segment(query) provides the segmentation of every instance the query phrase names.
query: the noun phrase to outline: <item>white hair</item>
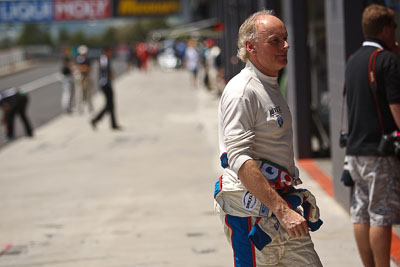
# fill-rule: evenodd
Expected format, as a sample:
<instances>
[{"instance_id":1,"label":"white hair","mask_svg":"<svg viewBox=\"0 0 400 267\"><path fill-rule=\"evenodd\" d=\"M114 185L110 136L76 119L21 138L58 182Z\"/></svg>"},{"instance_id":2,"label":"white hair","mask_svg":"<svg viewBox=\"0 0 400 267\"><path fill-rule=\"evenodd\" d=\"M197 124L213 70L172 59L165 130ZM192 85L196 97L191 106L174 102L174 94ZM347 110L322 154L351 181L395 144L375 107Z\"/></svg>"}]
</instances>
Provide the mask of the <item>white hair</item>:
<instances>
[{"instance_id":1,"label":"white hair","mask_svg":"<svg viewBox=\"0 0 400 267\"><path fill-rule=\"evenodd\" d=\"M246 41L252 41L255 39L256 35L256 24L257 20L260 16L269 15L275 16L275 12L272 10L263 10L257 12L253 14L243 22L239 29L238 38L238 43L237 41L238 49L237 56L240 60L244 62L244 63L247 62L249 57L248 52L246 48Z\"/></svg>"}]
</instances>

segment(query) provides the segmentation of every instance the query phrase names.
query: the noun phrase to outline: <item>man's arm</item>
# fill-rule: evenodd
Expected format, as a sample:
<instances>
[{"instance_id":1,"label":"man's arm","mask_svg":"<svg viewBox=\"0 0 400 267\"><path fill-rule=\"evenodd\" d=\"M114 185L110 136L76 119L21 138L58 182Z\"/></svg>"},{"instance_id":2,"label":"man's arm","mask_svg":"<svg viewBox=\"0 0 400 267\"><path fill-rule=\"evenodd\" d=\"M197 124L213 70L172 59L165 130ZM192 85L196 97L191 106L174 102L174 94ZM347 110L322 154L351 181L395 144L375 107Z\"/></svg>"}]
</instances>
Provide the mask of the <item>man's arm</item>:
<instances>
[{"instance_id":1,"label":"man's arm","mask_svg":"<svg viewBox=\"0 0 400 267\"><path fill-rule=\"evenodd\" d=\"M394 119L398 129L400 129L400 104L390 104L389 106Z\"/></svg>"},{"instance_id":2,"label":"man's arm","mask_svg":"<svg viewBox=\"0 0 400 267\"><path fill-rule=\"evenodd\" d=\"M270 209L276 216L282 225L287 231L291 237L300 237L305 235L309 232L309 228L304 218L295 211L291 209L281 197L271 186L259 169L256 163L252 160L247 160L240 168L238 174L239 177L244 186L258 199Z\"/></svg>"}]
</instances>

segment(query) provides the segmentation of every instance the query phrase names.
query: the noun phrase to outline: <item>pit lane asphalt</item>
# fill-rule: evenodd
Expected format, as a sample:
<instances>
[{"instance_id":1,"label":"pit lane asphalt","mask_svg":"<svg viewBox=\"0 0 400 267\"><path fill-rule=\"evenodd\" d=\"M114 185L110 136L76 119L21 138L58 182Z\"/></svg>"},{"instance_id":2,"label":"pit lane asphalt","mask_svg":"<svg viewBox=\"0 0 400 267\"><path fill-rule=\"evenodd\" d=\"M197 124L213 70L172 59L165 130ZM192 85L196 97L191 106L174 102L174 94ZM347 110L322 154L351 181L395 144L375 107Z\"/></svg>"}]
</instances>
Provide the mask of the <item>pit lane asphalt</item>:
<instances>
[{"instance_id":1,"label":"pit lane asphalt","mask_svg":"<svg viewBox=\"0 0 400 267\"><path fill-rule=\"evenodd\" d=\"M107 116L100 122L95 132L89 125L90 114L68 116L63 115L37 129L35 139L22 138L0 150L1 171L0 176L0 210L2 215L0 221L0 251L10 245L0 258L0 266L97 266L161 266L220 267L233 265L232 251L224 236L219 217L213 211L213 197L214 183L221 173L217 141L217 112L218 98L201 88L196 89L190 86L189 73L182 71L165 72L155 69L147 73L136 71L126 73L115 81L115 91L117 115L124 130L115 132L110 129L110 122ZM349 266L362 266L356 247L349 215L300 167L300 174L304 184L316 197L324 223L320 230L311 235L324 267ZM95 111L102 107L103 99L100 94L95 97Z\"/></svg>"}]
</instances>

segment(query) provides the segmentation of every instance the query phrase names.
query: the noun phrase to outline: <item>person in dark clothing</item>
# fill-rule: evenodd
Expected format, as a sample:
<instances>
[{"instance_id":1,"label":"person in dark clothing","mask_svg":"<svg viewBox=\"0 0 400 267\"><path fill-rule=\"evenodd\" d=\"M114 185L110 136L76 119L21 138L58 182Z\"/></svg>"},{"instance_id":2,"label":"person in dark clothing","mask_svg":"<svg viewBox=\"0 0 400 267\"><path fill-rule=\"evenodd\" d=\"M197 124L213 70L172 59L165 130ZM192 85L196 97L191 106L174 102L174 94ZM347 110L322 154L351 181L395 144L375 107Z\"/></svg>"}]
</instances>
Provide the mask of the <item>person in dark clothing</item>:
<instances>
[{"instance_id":1,"label":"person in dark clothing","mask_svg":"<svg viewBox=\"0 0 400 267\"><path fill-rule=\"evenodd\" d=\"M104 94L106 100L105 105L101 111L91 120L91 124L94 130L97 124L107 112L110 114L111 124L111 128L114 130L119 130L122 128L116 123L114 100L112 84L113 74L111 66L112 50L111 48L105 48L104 53L100 56L99 65L99 84Z\"/></svg>"},{"instance_id":2,"label":"person in dark clothing","mask_svg":"<svg viewBox=\"0 0 400 267\"><path fill-rule=\"evenodd\" d=\"M28 105L29 99L27 95L21 92L16 88L11 88L4 91L0 92L0 105L2 109L3 113L3 117L2 121L6 127L6 135L9 140L15 139L14 128L14 120L17 114L22 120L25 130L27 136L32 137L33 135L33 130L30 121L27 116L26 109Z\"/></svg>"},{"instance_id":3,"label":"person in dark clothing","mask_svg":"<svg viewBox=\"0 0 400 267\"><path fill-rule=\"evenodd\" d=\"M392 230L392 224L400 224L400 160L391 154L385 155L379 152L379 144L383 136L400 130L400 68L396 51L394 11L384 6L374 4L367 7L363 12L362 21L363 32L366 39L361 47L351 57L347 63L345 77L345 89L347 93L348 121L348 136L346 152L346 156L350 174L354 182L352 194L350 211L354 228L355 237L359 252L364 266L385 266L389 267Z\"/></svg>"}]
</instances>

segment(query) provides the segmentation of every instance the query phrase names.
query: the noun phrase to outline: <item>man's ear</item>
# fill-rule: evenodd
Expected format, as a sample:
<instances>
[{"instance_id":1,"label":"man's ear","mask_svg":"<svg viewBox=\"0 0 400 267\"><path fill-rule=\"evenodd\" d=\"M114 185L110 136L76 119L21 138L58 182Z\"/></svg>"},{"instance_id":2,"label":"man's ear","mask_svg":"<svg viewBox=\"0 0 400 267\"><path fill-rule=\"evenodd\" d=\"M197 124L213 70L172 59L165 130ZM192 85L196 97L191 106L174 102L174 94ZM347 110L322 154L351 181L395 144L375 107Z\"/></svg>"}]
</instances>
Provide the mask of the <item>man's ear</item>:
<instances>
[{"instance_id":1,"label":"man's ear","mask_svg":"<svg viewBox=\"0 0 400 267\"><path fill-rule=\"evenodd\" d=\"M382 29L380 33L377 36L377 38L384 42L386 46L390 49L392 49L394 45L394 44L388 42L392 39L390 38L393 33L392 32L392 26L385 25Z\"/></svg>"},{"instance_id":2,"label":"man's ear","mask_svg":"<svg viewBox=\"0 0 400 267\"><path fill-rule=\"evenodd\" d=\"M384 26L383 27L381 32L383 36L386 36L390 34L391 28L393 26L386 25Z\"/></svg>"},{"instance_id":3,"label":"man's ear","mask_svg":"<svg viewBox=\"0 0 400 267\"><path fill-rule=\"evenodd\" d=\"M254 54L256 51L254 44L249 41L246 41L246 49L250 54Z\"/></svg>"}]
</instances>

